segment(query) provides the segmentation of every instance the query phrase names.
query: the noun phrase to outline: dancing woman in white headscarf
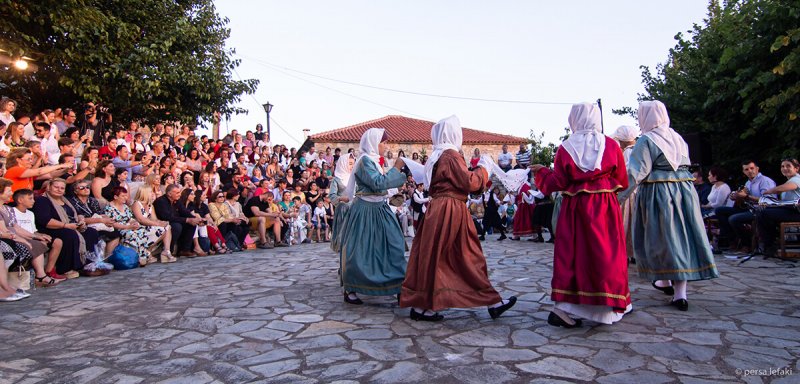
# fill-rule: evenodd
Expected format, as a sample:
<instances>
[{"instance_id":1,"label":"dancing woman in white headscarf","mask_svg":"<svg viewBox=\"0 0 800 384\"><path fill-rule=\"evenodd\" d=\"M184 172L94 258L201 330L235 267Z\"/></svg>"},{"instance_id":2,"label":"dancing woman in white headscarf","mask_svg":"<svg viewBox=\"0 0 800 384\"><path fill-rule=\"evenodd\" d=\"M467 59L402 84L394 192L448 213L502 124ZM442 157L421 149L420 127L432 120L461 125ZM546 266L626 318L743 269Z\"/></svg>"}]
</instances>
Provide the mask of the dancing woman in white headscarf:
<instances>
[{"instance_id":1,"label":"dancing woman in white headscarf","mask_svg":"<svg viewBox=\"0 0 800 384\"><path fill-rule=\"evenodd\" d=\"M462 131L458 117L452 116L435 124L432 129L433 152L425 166L427 186L431 197L428 209L419 226L412 245L409 263L400 301L400 307L411 307L411 318L415 320L440 321L444 317L434 311L448 308L461 308L489 306L489 315L495 319L517 302L515 296L503 301L489 281L486 263L472 218L465 204L469 194L483 190L489 175L487 160L482 159L472 171L468 170L465 160L459 152L462 142Z\"/></svg>"},{"instance_id":2,"label":"dancing woman in white headscarf","mask_svg":"<svg viewBox=\"0 0 800 384\"><path fill-rule=\"evenodd\" d=\"M329 197L334 207L334 218L331 227L331 249L339 253L341 243L342 233L342 226L345 221L350 205L350 199L342 194L344 194L352 174L352 170L355 162L355 157L352 153L348 153L339 157L336 163L334 171L334 177L329 190Z\"/></svg>"},{"instance_id":3,"label":"dancing woman in white headscarf","mask_svg":"<svg viewBox=\"0 0 800 384\"><path fill-rule=\"evenodd\" d=\"M572 133L557 151L553 171L538 164L533 166L536 184L543 193L548 194L555 191L562 191L563 199L559 213L554 250L554 260L551 299L556 303L548 318L548 324L570 328L582 325L580 318L611 324L621 319L624 313L631 310L624 236L621 214L616 192L627 187L628 180L622 152L614 140L602 134L599 106L587 103L573 105L569 118L569 123Z\"/></svg>"},{"instance_id":4,"label":"dancing woman in white headscarf","mask_svg":"<svg viewBox=\"0 0 800 384\"><path fill-rule=\"evenodd\" d=\"M639 127L630 126L619 126L611 136L618 142L622 150L627 169L629 159L637 139L641 134ZM630 263L635 263L632 236L632 217L634 208L633 206L635 191L635 187L631 196L621 205L623 220L623 227L625 231L626 243L626 251L628 259Z\"/></svg>"},{"instance_id":5,"label":"dancing woman in white headscarf","mask_svg":"<svg viewBox=\"0 0 800 384\"><path fill-rule=\"evenodd\" d=\"M344 194L353 203L342 226L342 233L340 249L341 281L344 288L344 301L351 304L362 304L356 293L371 295L399 295L406 268L405 251L405 241L399 222L387 204L387 190L405 184L406 176L399 171L405 164L399 157L392 168L385 172L379 164L380 153L386 153L383 142L388 139L383 128L371 128L363 134L360 144L360 155L355 164Z\"/></svg>"},{"instance_id":6,"label":"dancing woman in white headscarf","mask_svg":"<svg viewBox=\"0 0 800 384\"><path fill-rule=\"evenodd\" d=\"M636 188L632 226L633 248L639 275L653 282L653 286L667 294L673 295L672 305L683 311L688 310L687 281L716 278L718 274L702 220L699 199L693 187L694 178L688 167L690 163L687 145L680 135L671 128L666 108L661 101L648 101L640 103L638 112L639 124L643 134L634 146L628 165L629 187L618 196L622 202L631 197L632 191Z\"/></svg>"}]
</instances>

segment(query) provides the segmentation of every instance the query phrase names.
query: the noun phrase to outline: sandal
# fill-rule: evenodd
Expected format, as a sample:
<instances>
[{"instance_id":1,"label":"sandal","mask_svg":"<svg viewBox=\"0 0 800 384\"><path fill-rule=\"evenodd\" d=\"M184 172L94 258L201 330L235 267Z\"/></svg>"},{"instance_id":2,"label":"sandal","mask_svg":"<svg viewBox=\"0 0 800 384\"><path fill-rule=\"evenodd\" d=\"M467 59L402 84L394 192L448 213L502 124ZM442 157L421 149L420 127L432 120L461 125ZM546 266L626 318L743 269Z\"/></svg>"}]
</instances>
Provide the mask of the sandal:
<instances>
[{"instance_id":1,"label":"sandal","mask_svg":"<svg viewBox=\"0 0 800 384\"><path fill-rule=\"evenodd\" d=\"M38 287L49 287L54 286L59 284L59 282L53 278L49 276L46 275L42 277L35 277L35 286Z\"/></svg>"},{"instance_id":2,"label":"sandal","mask_svg":"<svg viewBox=\"0 0 800 384\"><path fill-rule=\"evenodd\" d=\"M165 263L172 263L177 261L178 260L174 257L173 257L170 251L163 251L160 256L160 261L162 264Z\"/></svg>"},{"instance_id":3,"label":"sandal","mask_svg":"<svg viewBox=\"0 0 800 384\"><path fill-rule=\"evenodd\" d=\"M193 251L196 255L197 256L201 257L206 256L208 256L208 253L204 252L201 248L200 250L195 250Z\"/></svg>"}]
</instances>

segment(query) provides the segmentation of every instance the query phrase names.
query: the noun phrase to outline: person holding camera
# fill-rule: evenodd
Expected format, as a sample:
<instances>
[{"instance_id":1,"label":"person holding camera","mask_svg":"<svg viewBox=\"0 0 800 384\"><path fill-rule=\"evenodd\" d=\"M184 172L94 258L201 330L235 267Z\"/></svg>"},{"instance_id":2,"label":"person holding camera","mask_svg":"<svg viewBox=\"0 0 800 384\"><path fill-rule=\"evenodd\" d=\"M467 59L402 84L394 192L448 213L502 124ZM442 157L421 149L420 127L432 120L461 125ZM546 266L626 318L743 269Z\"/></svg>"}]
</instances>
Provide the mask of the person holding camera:
<instances>
[{"instance_id":1,"label":"person holding camera","mask_svg":"<svg viewBox=\"0 0 800 384\"><path fill-rule=\"evenodd\" d=\"M99 104L97 105L89 101L84 107L84 119L81 125L81 135L87 135L92 138L93 145L102 145L103 140L106 129L106 125L110 125L113 119L107 107Z\"/></svg>"},{"instance_id":2,"label":"person holding camera","mask_svg":"<svg viewBox=\"0 0 800 384\"><path fill-rule=\"evenodd\" d=\"M145 164L143 159L142 161L132 160L131 158L129 149L125 145L119 144L116 148L116 152L117 156L112 159L112 162L117 169L123 169L128 170L128 181L132 181L134 174L147 176L147 168L151 167L149 163Z\"/></svg>"}]
</instances>

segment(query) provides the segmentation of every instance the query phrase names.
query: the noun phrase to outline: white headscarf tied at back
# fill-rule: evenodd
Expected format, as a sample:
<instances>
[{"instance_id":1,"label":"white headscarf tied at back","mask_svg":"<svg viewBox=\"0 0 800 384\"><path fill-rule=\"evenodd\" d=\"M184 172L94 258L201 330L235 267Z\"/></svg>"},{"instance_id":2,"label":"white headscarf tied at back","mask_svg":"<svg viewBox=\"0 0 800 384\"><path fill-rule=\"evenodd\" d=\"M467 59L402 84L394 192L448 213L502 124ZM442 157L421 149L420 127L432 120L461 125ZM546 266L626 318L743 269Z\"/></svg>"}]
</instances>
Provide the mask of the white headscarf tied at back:
<instances>
[{"instance_id":1,"label":"white headscarf tied at back","mask_svg":"<svg viewBox=\"0 0 800 384\"><path fill-rule=\"evenodd\" d=\"M615 131L611 136L615 139L621 141L635 141L637 137L641 135L641 130L637 127L625 125L618 127Z\"/></svg>"},{"instance_id":2,"label":"white headscarf tied at back","mask_svg":"<svg viewBox=\"0 0 800 384\"><path fill-rule=\"evenodd\" d=\"M591 103L582 103L573 105L568 120L570 128L572 132L568 139L562 143L562 147L566 150L576 164L582 171L587 172L600 169L603 155L605 148L605 141L606 137L601 132L601 117L599 107Z\"/></svg>"},{"instance_id":3,"label":"white headscarf tied at back","mask_svg":"<svg viewBox=\"0 0 800 384\"><path fill-rule=\"evenodd\" d=\"M346 155L340 156L336 163L334 173L334 177L339 178L344 185L347 186L351 177L353 168L350 166L349 159L354 157L352 153L347 153Z\"/></svg>"},{"instance_id":4,"label":"white headscarf tied at back","mask_svg":"<svg viewBox=\"0 0 800 384\"><path fill-rule=\"evenodd\" d=\"M373 161L376 165L378 170L382 173L384 172L379 163L380 155L378 148L386 130L382 128L369 128L361 137L359 149L359 156L351 172L356 170L361 162L366 161ZM348 182L345 192L345 196L352 200L355 194L355 179L357 178L351 176Z\"/></svg>"},{"instance_id":5,"label":"white headscarf tied at back","mask_svg":"<svg viewBox=\"0 0 800 384\"><path fill-rule=\"evenodd\" d=\"M644 136L649 137L664 154L666 158L674 170L677 170L684 158L688 159L689 155L688 146L681 136L673 129L669 126L670 122L666 107L661 101L646 101L639 104L638 114L639 124Z\"/></svg>"},{"instance_id":6,"label":"white headscarf tied at back","mask_svg":"<svg viewBox=\"0 0 800 384\"><path fill-rule=\"evenodd\" d=\"M457 116L453 115L443 119L433 125L431 135L433 146L433 150L425 165L426 183L426 187L429 187L432 177L432 173L435 165L445 150L452 149L457 151L461 151L463 134L460 122Z\"/></svg>"}]
</instances>

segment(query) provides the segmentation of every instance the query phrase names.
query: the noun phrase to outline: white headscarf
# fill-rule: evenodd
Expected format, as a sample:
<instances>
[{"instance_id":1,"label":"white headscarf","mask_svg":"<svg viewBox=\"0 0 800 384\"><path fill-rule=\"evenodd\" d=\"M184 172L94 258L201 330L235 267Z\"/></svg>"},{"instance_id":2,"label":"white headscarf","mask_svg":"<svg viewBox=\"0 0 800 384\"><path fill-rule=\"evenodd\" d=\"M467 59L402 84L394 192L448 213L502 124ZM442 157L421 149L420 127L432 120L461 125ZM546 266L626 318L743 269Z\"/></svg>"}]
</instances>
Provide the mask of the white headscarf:
<instances>
[{"instance_id":1,"label":"white headscarf","mask_svg":"<svg viewBox=\"0 0 800 384\"><path fill-rule=\"evenodd\" d=\"M351 153L347 153L346 155L340 156L336 163L334 173L334 177L339 178L344 185L348 185L350 179L352 174L352 167L350 166L349 159L355 156Z\"/></svg>"},{"instance_id":2,"label":"white headscarf","mask_svg":"<svg viewBox=\"0 0 800 384\"><path fill-rule=\"evenodd\" d=\"M376 165L377 169L382 173L384 172L379 163L380 155L378 148L386 130L382 128L369 128L361 137L359 149L359 156L353 167L352 171L356 170L361 162L365 161L373 161ZM350 176L345 192L345 196L352 200L355 194L355 179L357 178Z\"/></svg>"},{"instance_id":3,"label":"white headscarf","mask_svg":"<svg viewBox=\"0 0 800 384\"><path fill-rule=\"evenodd\" d=\"M635 141L636 138L641 135L641 130L637 127L625 125L618 127L615 131L611 136L615 139L621 141Z\"/></svg>"},{"instance_id":4,"label":"white headscarf","mask_svg":"<svg viewBox=\"0 0 800 384\"><path fill-rule=\"evenodd\" d=\"M434 166L445 150L452 149L457 151L461 151L463 134L460 122L457 116L453 115L444 119L433 125L431 135L433 146L433 150L425 165L426 183L427 188L432 180L432 174Z\"/></svg>"},{"instance_id":5,"label":"white headscarf","mask_svg":"<svg viewBox=\"0 0 800 384\"><path fill-rule=\"evenodd\" d=\"M606 137L601 132L601 119L599 107L591 103L581 103L573 105L568 120L572 133L567 140L562 143L562 147L566 150L576 164L582 171L587 172L600 169L603 155L605 148L605 141Z\"/></svg>"},{"instance_id":6,"label":"white headscarf","mask_svg":"<svg viewBox=\"0 0 800 384\"><path fill-rule=\"evenodd\" d=\"M649 137L664 154L664 155L674 170L677 170L684 158L689 159L689 153L688 146L681 136L673 129L669 126L670 122L666 107L661 101L646 101L639 104L638 114L639 124L644 136Z\"/></svg>"}]
</instances>

